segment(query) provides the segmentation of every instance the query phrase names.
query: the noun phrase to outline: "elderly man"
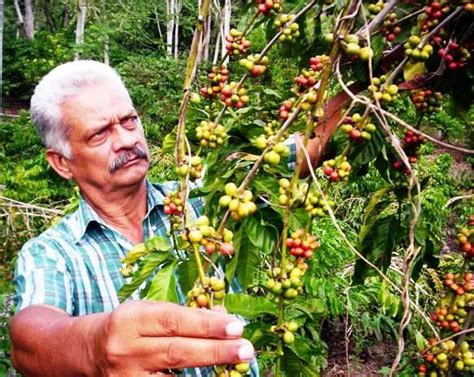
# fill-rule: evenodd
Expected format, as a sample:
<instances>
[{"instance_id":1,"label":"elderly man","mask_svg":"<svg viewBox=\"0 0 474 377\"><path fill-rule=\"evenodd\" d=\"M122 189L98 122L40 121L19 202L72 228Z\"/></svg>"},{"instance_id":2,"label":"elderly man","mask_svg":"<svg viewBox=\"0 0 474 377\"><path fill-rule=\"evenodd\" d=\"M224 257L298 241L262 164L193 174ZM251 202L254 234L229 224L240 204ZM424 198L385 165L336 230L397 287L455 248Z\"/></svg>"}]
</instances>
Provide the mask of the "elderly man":
<instances>
[{"instance_id":1,"label":"elderly man","mask_svg":"<svg viewBox=\"0 0 474 377\"><path fill-rule=\"evenodd\" d=\"M211 371L200 367L251 361L254 356L253 345L241 337L244 328L239 320L225 313L192 309L168 303L136 301L119 304L117 293L125 281L120 273L121 260L132 247L156 235L165 235L170 225L163 211L163 200L167 191L167 185L152 185L146 179L149 163L149 152L140 120L127 91L117 73L106 65L91 61L76 61L59 66L46 75L36 88L31 101L31 116L46 147L46 158L53 169L63 178L75 181L80 188L81 198L79 209L25 245L19 254L15 277L17 312L11 323L12 355L15 367L25 376L131 376L167 375L170 369L186 368L189 375L208 375ZM319 144L315 138L308 148L314 160ZM200 203L190 203L192 216L199 217ZM251 374L258 375L258 369L253 361Z\"/></svg>"},{"instance_id":2,"label":"elderly man","mask_svg":"<svg viewBox=\"0 0 474 377\"><path fill-rule=\"evenodd\" d=\"M243 327L239 320L225 313L191 309L168 303L132 301L119 305L117 293L124 281L120 273L121 260L132 246L158 234L165 235L167 222L162 203L166 188L149 184L146 179L149 163L149 152L140 120L127 91L117 73L105 64L89 61L66 63L54 69L37 86L31 101L31 115L46 147L46 157L53 170L66 179L73 179L81 189L80 209L25 245L19 255L15 278L18 312L11 322L12 356L15 367L25 376L133 376L166 375L169 369L199 367L220 364L233 364L253 359L253 348L250 342L241 338ZM205 375L207 370L189 370L190 375ZM192 206L198 212L199 206Z\"/></svg>"}]
</instances>

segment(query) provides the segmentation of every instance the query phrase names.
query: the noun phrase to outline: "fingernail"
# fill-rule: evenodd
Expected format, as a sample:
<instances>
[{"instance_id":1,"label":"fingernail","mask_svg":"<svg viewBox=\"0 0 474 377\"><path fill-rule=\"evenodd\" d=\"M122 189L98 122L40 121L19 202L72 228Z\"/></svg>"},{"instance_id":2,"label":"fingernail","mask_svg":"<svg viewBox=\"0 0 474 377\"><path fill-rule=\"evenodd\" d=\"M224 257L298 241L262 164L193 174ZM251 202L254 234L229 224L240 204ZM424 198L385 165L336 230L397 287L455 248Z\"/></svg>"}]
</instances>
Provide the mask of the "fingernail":
<instances>
[{"instance_id":1,"label":"fingernail","mask_svg":"<svg viewBox=\"0 0 474 377\"><path fill-rule=\"evenodd\" d=\"M237 336L241 336L243 332L243 324L239 321L235 321L227 324L226 328L226 332L227 336L233 336L231 337Z\"/></svg>"},{"instance_id":2,"label":"fingernail","mask_svg":"<svg viewBox=\"0 0 474 377\"><path fill-rule=\"evenodd\" d=\"M246 344L248 345L241 346L238 351L239 359L243 361L247 361L253 359L254 357L254 349L252 345L250 344Z\"/></svg>"}]
</instances>

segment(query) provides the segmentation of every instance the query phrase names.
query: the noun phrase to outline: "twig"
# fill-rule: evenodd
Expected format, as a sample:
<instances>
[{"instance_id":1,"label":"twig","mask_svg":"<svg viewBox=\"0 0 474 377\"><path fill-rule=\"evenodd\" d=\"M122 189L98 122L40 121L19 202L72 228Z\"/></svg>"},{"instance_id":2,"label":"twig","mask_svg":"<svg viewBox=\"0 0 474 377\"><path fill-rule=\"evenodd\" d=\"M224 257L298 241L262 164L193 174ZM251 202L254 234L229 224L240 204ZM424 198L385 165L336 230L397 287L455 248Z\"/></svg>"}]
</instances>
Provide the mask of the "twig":
<instances>
[{"instance_id":1,"label":"twig","mask_svg":"<svg viewBox=\"0 0 474 377\"><path fill-rule=\"evenodd\" d=\"M361 29L355 34L360 35L367 30L369 32L365 34L370 34L372 30L373 30L379 26L383 21L385 19L386 15L390 13L393 8L401 1L397 0L391 0L390 2L386 4L383 8L372 20L369 24L361 28Z\"/></svg>"},{"instance_id":2,"label":"twig","mask_svg":"<svg viewBox=\"0 0 474 377\"><path fill-rule=\"evenodd\" d=\"M449 200L448 201L443 208L444 209L448 207L453 203L460 200L467 199L472 199L474 196L474 194L467 194L469 195L458 196L454 197Z\"/></svg>"}]
</instances>

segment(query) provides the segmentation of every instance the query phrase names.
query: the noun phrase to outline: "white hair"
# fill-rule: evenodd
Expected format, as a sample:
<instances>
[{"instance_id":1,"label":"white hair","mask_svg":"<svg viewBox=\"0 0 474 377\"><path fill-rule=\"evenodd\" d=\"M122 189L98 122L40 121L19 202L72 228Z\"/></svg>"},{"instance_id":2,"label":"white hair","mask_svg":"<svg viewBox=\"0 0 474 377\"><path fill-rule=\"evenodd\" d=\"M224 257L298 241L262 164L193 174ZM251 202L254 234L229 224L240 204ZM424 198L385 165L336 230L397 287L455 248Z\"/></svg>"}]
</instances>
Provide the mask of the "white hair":
<instances>
[{"instance_id":1,"label":"white hair","mask_svg":"<svg viewBox=\"0 0 474 377\"><path fill-rule=\"evenodd\" d=\"M68 135L69 129L67 125L63 124L60 106L65 100L78 94L80 90L91 85L106 81L118 83L126 90L125 86L119 75L114 69L107 65L99 62L88 60L80 60L63 64L58 66L48 73L38 84L31 99L30 111L32 120L35 125L44 145L48 148L54 149L66 157L71 159L72 155L68 139Z\"/></svg>"}]
</instances>

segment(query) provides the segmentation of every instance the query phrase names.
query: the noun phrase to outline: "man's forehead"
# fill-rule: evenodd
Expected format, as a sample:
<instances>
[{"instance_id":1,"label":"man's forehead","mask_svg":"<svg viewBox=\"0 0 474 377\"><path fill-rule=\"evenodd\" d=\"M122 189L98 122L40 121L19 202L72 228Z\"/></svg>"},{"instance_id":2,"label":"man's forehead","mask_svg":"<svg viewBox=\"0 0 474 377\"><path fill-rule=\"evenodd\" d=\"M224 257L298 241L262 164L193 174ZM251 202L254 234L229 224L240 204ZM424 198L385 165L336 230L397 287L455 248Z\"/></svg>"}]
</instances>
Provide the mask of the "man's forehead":
<instances>
[{"instance_id":1,"label":"man's forehead","mask_svg":"<svg viewBox=\"0 0 474 377\"><path fill-rule=\"evenodd\" d=\"M102 82L90 84L78 90L75 95L66 98L61 107L68 112L76 110L77 111L83 111L94 115L103 114L105 118L109 112L116 112L118 108L123 112L127 113L134 109L132 101L128 92L124 86L119 83L109 82Z\"/></svg>"}]
</instances>

